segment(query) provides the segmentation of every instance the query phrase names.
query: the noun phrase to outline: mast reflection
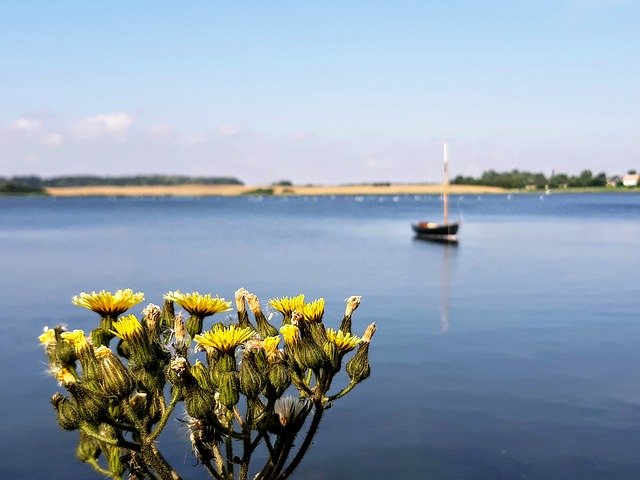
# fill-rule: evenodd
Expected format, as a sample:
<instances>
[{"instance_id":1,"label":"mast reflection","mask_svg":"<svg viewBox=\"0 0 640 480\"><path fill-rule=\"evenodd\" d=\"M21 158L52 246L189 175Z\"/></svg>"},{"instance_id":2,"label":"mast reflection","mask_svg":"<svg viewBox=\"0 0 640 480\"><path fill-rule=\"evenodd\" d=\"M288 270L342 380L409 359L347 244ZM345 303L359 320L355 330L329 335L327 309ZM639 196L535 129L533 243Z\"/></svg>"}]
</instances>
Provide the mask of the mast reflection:
<instances>
[{"instance_id":1,"label":"mast reflection","mask_svg":"<svg viewBox=\"0 0 640 480\"><path fill-rule=\"evenodd\" d=\"M441 292L440 315L440 329L441 333L447 333L450 327L449 319L450 305L451 273L451 257L454 255L457 248L457 244L443 244L442 248L441 279Z\"/></svg>"}]
</instances>

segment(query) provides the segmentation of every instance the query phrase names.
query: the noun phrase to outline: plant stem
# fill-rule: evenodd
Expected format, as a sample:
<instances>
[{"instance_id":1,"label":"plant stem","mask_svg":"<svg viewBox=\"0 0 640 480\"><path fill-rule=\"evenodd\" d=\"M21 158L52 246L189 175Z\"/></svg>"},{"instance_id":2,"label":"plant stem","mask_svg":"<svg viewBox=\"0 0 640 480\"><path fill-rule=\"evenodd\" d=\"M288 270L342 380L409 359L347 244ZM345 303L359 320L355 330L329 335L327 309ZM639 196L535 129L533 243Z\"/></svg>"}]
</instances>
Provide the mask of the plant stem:
<instances>
[{"instance_id":1,"label":"plant stem","mask_svg":"<svg viewBox=\"0 0 640 480\"><path fill-rule=\"evenodd\" d=\"M277 480L283 480L289 477L297 467L311 444L321 420L324 410L321 403L321 400L314 400L314 415L311 424L303 442L296 455L289 465L281 475L277 477Z\"/></svg>"},{"instance_id":2,"label":"plant stem","mask_svg":"<svg viewBox=\"0 0 640 480\"><path fill-rule=\"evenodd\" d=\"M341 390L341 391L334 395L330 397L326 400L330 402L338 399L350 392L357 384L352 382L350 384Z\"/></svg>"},{"instance_id":3,"label":"plant stem","mask_svg":"<svg viewBox=\"0 0 640 480\"><path fill-rule=\"evenodd\" d=\"M165 410L161 418L157 424L154 430L148 437L149 441L154 441L159 435L165 426L173 410L179 401L181 393L181 388L174 388L174 389L171 401L169 405Z\"/></svg>"}]
</instances>

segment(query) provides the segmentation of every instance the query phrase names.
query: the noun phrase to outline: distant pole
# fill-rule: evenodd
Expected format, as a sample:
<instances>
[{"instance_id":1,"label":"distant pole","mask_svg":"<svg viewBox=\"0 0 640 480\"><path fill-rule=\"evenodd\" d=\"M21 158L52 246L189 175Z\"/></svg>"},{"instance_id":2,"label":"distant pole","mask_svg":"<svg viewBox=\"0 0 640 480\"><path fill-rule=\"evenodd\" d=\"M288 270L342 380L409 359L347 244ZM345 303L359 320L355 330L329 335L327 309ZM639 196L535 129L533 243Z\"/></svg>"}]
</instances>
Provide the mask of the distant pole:
<instances>
[{"instance_id":1,"label":"distant pole","mask_svg":"<svg viewBox=\"0 0 640 480\"><path fill-rule=\"evenodd\" d=\"M449 182L448 175L449 153L448 149L448 145L445 140L443 143L443 155L444 173L443 192L444 214L444 223L448 225L448 186Z\"/></svg>"}]
</instances>

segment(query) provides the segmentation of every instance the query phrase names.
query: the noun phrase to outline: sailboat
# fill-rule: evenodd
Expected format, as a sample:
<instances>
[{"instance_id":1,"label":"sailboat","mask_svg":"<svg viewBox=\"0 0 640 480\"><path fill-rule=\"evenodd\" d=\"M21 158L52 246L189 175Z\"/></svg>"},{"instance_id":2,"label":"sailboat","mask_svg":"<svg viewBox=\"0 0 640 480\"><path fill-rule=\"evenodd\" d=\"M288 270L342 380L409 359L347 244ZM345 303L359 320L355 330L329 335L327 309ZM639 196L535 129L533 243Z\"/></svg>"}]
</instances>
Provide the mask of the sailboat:
<instances>
[{"instance_id":1,"label":"sailboat","mask_svg":"<svg viewBox=\"0 0 640 480\"><path fill-rule=\"evenodd\" d=\"M454 243L458 241L457 233L459 228L459 223L455 222L449 222L448 217L448 185L449 187L448 173L449 155L447 142L443 143L443 160L444 172L443 195L443 202L444 210L442 223L427 221L420 221L411 225L417 238L439 242Z\"/></svg>"}]
</instances>

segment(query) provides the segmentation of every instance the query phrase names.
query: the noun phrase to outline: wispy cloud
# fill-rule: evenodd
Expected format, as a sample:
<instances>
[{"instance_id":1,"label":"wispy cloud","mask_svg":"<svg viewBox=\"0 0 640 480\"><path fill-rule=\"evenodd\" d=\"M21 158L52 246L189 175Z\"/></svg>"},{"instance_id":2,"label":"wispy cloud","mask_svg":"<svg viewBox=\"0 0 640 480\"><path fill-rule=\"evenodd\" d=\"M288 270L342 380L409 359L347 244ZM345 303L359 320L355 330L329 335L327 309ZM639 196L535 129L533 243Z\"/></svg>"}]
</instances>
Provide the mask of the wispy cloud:
<instances>
[{"instance_id":1,"label":"wispy cloud","mask_svg":"<svg viewBox=\"0 0 640 480\"><path fill-rule=\"evenodd\" d=\"M42 121L38 119L32 118L23 117L16 120L13 125L15 129L25 131L32 131L39 130L42 126Z\"/></svg>"},{"instance_id":2,"label":"wispy cloud","mask_svg":"<svg viewBox=\"0 0 640 480\"><path fill-rule=\"evenodd\" d=\"M134 117L124 112L107 114L101 114L84 118L79 121L73 126L72 130L76 138L81 139L94 139L103 136L111 136L119 141L123 140L123 135L131 128L134 123Z\"/></svg>"},{"instance_id":3,"label":"wispy cloud","mask_svg":"<svg viewBox=\"0 0 640 480\"><path fill-rule=\"evenodd\" d=\"M418 141L384 138L375 135L343 138L323 136L310 131L276 134L223 123L217 128L201 131L181 131L170 125L157 123L139 124L131 114L121 113L99 114L65 122L47 117L41 118L23 116L0 127L0 157L2 161L0 175L35 174L46 176L73 174L119 175L149 173L219 176L234 176L249 184L267 183L283 179L299 183L418 182L441 182L441 138L426 137ZM452 156L452 174L478 175L485 169L509 169L517 165L519 169L548 172L566 170L572 163L594 171L623 172L634 166L628 164L628 154L637 144L635 137L621 138L612 149L606 133L591 138L545 137L534 145L523 137L508 136L466 140L451 138ZM566 145L581 145L581 148L566 149ZM593 158L603 159L598 164Z\"/></svg>"}]
</instances>

